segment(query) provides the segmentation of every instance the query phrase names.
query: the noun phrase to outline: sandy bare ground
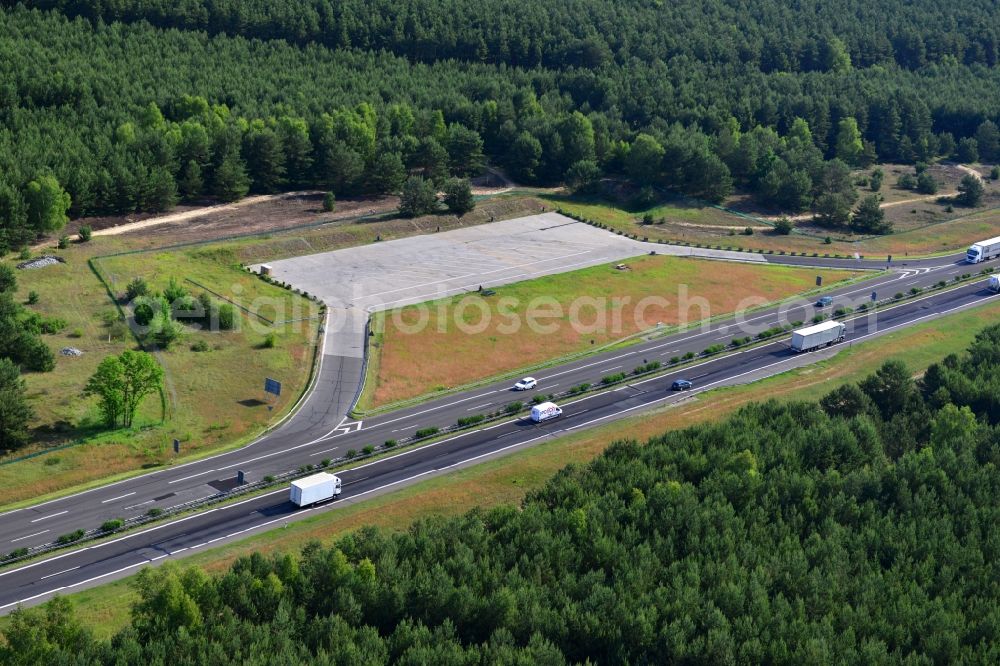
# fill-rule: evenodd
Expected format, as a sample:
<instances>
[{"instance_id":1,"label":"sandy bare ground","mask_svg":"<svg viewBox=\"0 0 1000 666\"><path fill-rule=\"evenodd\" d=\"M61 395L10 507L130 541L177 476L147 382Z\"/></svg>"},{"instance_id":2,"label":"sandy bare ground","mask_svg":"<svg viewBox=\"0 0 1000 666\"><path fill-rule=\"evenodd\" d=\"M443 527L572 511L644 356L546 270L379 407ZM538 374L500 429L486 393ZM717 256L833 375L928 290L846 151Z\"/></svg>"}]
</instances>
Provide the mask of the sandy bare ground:
<instances>
[{"instance_id":1,"label":"sandy bare ground","mask_svg":"<svg viewBox=\"0 0 1000 666\"><path fill-rule=\"evenodd\" d=\"M266 195L260 195L248 197L236 202L194 209L155 217L140 221L123 224L95 231L93 236L106 236L123 234L164 224L181 222L208 215L231 211L265 202L315 194L311 191L303 191Z\"/></svg>"},{"instance_id":2,"label":"sandy bare ground","mask_svg":"<svg viewBox=\"0 0 1000 666\"><path fill-rule=\"evenodd\" d=\"M973 176L981 182L984 180L980 172L966 165L959 164L955 166L960 170Z\"/></svg>"}]
</instances>

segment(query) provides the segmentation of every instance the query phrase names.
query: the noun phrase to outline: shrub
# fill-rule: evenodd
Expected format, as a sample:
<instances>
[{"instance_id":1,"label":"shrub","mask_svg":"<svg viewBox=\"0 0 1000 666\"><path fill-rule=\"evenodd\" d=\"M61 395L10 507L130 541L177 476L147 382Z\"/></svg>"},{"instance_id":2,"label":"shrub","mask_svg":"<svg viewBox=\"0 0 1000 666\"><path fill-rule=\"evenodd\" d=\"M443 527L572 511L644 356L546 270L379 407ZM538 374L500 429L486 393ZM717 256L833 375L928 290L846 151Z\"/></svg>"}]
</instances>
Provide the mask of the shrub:
<instances>
[{"instance_id":1,"label":"shrub","mask_svg":"<svg viewBox=\"0 0 1000 666\"><path fill-rule=\"evenodd\" d=\"M515 401L510 403L505 406L504 411L508 414L515 414L519 412L523 409L524 405L522 401Z\"/></svg>"},{"instance_id":2,"label":"shrub","mask_svg":"<svg viewBox=\"0 0 1000 666\"><path fill-rule=\"evenodd\" d=\"M542 394L536 394L531 400L532 404L540 404L546 401L547 397Z\"/></svg>"},{"instance_id":3,"label":"shrub","mask_svg":"<svg viewBox=\"0 0 1000 666\"><path fill-rule=\"evenodd\" d=\"M275 481L275 477L272 475L265 475L262 479L264 483L272 483Z\"/></svg>"},{"instance_id":4,"label":"shrub","mask_svg":"<svg viewBox=\"0 0 1000 666\"><path fill-rule=\"evenodd\" d=\"M348 449L345 454L345 457L349 459L355 458L358 454L358 452L354 449Z\"/></svg>"},{"instance_id":5,"label":"shrub","mask_svg":"<svg viewBox=\"0 0 1000 666\"><path fill-rule=\"evenodd\" d=\"M714 344L706 348L702 351L702 355L706 356L718 353L722 351L726 348L724 344Z\"/></svg>"},{"instance_id":6,"label":"shrub","mask_svg":"<svg viewBox=\"0 0 1000 666\"><path fill-rule=\"evenodd\" d=\"M899 300L903 298L904 298L904 294L901 292L897 292L894 296L894 300Z\"/></svg>"},{"instance_id":7,"label":"shrub","mask_svg":"<svg viewBox=\"0 0 1000 666\"><path fill-rule=\"evenodd\" d=\"M365 455L370 455L375 452L375 447L372 445L366 445L362 450Z\"/></svg>"},{"instance_id":8,"label":"shrub","mask_svg":"<svg viewBox=\"0 0 1000 666\"><path fill-rule=\"evenodd\" d=\"M789 235L792 233L794 226L793 222L787 217L783 216L775 223L774 228L775 232L780 235Z\"/></svg>"},{"instance_id":9,"label":"shrub","mask_svg":"<svg viewBox=\"0 0 1000 666\"><path fill-rule=\"evenodd\" d=\"M277 343L277 335L273 332L269 332L264 338L260 345L261 348L267 349L271 349L276 347Z\"/></svg>"},{"instance_id":10,"label":"shrub","mask_svg":"<svg viewBox=\"0 0 1000 666\"><path fill-rule=\"evenodd\" d=\"M396 446L397 444L397 440L393 439L389 439L384 442L384 446L387 448L392 448Z\"/></svg>"},{"instance_id":11,"label":"shrub","mask_svg":"<svg viewBox=\"0 0 1000 666\"><path fill-rule=\"evenodd\" d=\"M93 232L92 228L88 225L84 225L78 230L79 238L80 242L88 242L92 239Z\"/></svg>"},{"instance_id":12,"label":"shrub","mask_svg":"<svg viewBox=\"0 0 1000 666\"><path fill-rule=\"evenodd\" d=\"M56 541L57 543L62 545L74 542L79 540L85 535L85 531L82 529L78 529L73 532L61 535Z\"/></svg>"},{"instance_id":13,"label":"shrub","mask_svg":"<svg viewBox=\"0 0 1000 666\"><path fill-rule=\"evenodd\" d=\"M688 352L684 354L682 358L685 360L690 360L695 358L696 356L697 355L693 352Z\"/></svg>"},{"instance_id":14,"label":"shrub","mask_svg":"<svg viewBox=\"0 0 1000 666\"><path fill-rule=\"evenodd\" d=\"M75 328L70 332L69 336L73 338L82 338L83 336L83 330L80 328Z\"/></svg>"},{"instance_id":15,"label":"shrub","mask_svg":"<svg viewBox=\"0 0 1000 666\"><path fill-rule=\"evenodd\" d=\"M124 523L123 519L112 519L104 522L101 526L101 531L106 532L114 532L123 527Z\"/></svg>"},{"instance_id":16,"label":"shrub","mask_svg":"<svg viewBox=\"0 0 1000 666\"><path fill-rule=\"evenodd\" d=\"M220 330L232 330L236 327L237 317L237 310L232 304L224 303L218 306L217 310L218 326Z\"/></svg>"},{"instance_id":17,"label":"shrub","mask_svg":"<svg viewBox=\"0 0 1000 666\"><path fill-rule=\"evenodd\" d=\"M154 507L146 511L146 515L150 517L157 517L163 514L164 510L162 508Z\"/></svg>"},{"instance_id":18,"label":"shrub","mask_svg":"<svg viewBox=\"0 0 1000 666\"><path fill-rule=\"evenodd\" d=\"M328 191L324 193L322 207L325 212L334 212L336 205L336 198L333 192Z\"/></svg>"},{"instance_id":19,"label":"shrub","mask_svg":"<svg viewBox=\"0 0 1000 666\"><path fill-rule=\"evenodd\" d=\"M19 255L19 259L23 261L31 260L31 252L29 248L25 247L20 251Z\"/></svg>"},{"instance_id":20,"label":"shrub","mask_svg":"<svg viewBox=\"0 0 1000 666\"><path fill-rule=\"evenodd\" d=\"M486 419L485 415L479 414L460 418L457 421L457 426L461 428L472 426L481 423Z\"/></svg>"},{"instance_id":21,"label":"shrub","mask_svg":"<svg viewBox=\"0 0 1000 666\"><path fill-rule=\"evenodd\" d=\"M29 552L27 548L22 547L14 550L7 554L3 559L6 560L11 560L21 558L27 556Z\"/></svg>"},{"instance_id":22,"label":"shrub","mask_svg":"<svg viewBox=\"0 0 1000 666\"><path fill-rule=\"evenodd\" d=\"M990 172L990 180L996 180L1000 179L1000 166L994 165Z\"/></svg>"},{"instance_id":23,"label":"shrub","mask_svg":"<svg viewBox=\"0 0 1000 666\"><path fill-rule=\"evenodd\" d=\"M191 351L196 352L206 352L210 350L210 346L206 340L200 339L191 344Z\"/></svg>"},{"instance_id":24,"label":"shrub","mask_svg":"<svg viewBox=\"0 0 1000 666\"><path fill-rule=\"evenodd\" d=\"M41 339L33 338L25 341L22 351L22 364L24 368L30 371L41 372L49 372L55 367L55 359L51 350Z\"/></svg>"},{"instance_id":25,"label":"shrub","mask_svg":"<svg viewBox=\"0 0 1000 666\"><path fill-rule=\"evenodd\" d=\"M63 235L59 237L57 245L58 249L66 249L69 247L70 241L69 237L67 235Z\"/></svg>"},{"instance_id":26,"label":"shrub","mask_svg":"<svg viewBox=\"0 0 1000 666\"><path fill-rule=\"evenodd\" d=\"M603 376L601 382L602 384L607 385L613 384L621 381L625 379L626 375L622 372Z\"/></svg>"},{"instance_id":27,"label":"shrub","mask_svg":"<svg viewBox=\"0 0 1000 666\"><path fill-rule=\"evenodd\" d=\"M908 292L912 295L916 295L921 293L922 289L918 287L912 287Z\"/></svg>"},{"instance_id":28,"label":"shrub","mask_svg":"<svg viewBox=\"0 0 1000 666\"><path fill-rule=\"evenodd\" d=\"M27 297L27 305L34 305L38 303L40 299L39 294L35 291L31 290Z\"/></svg>"},{"instance_id":29,"label":"shrub","mask_svg":"<svg viewBox=\"0 0 1000 666\"><path fill-rule=\"evenodd\" d=\"M817 314L812 318L812 322L816 324L821 323L827 319L826 315L822 314Z\"/></svg>"},{"instance_id":30,"label":"shrub","mask_svg":"<svg viewBox=\"0 0 1000 666\"><path fill-rule=\"evenodd\" d=\"M748 226L743 230L742 234L748 236L752 236L754 233L753 227Z\"/></svg>"},{"instance_id":31,"label":"shrub","mask_svg":"<svg viewBox=\"0 0 1000 666\"><path fill-rule=\"evenodd\" d=\"M649 362L642 365L638 366L633 370L633 374L638 375L656 371L662 366L662 363L658 361L652 361L654 362Z\"/></svg>"},{"instance_id":32,"label":"shrub","mask_svg":"<svg viewBox=\"0 0 1000 666\"><path fill-rule=\"evenodd\" d=\"M128 301L132 301L138 297L148 295L149 291L148 285L144 279L140 277L135 277L126 285L126 296Z\"/></svg>"},{"instance_id":33,"label":"shrub","mask_svg":"<svg viewBox=\"0 0 1000 666\"><path fill-rule=\"evenodd\" d=\"M325 458L320 461L320 467L323 468L329 467L331 463L332 462L330 458Z\"/></svg>"},{"instance_id":34,"label":"shrub","mask_svg":"<svg viewBox=\"0 0 1000 666\"><path fill-rule=\"evenodd\" d=\"M438 427L432 426L431 427L423 428L417 430L414 436L418 439L422 439L434 436L441 430Z\"/></svg>"},{"instance_id":35,"label":"shrub","mask_svg":"<svg viewBox=\"0 0 1000 666\"><path fill-rule=\"evenodd\" d=\"M670 358L670 364L673 365L680 363L681 359L681 358L677 356L674 356Z\"/></svg>"},{"instance_id":36,"label":"shrub","mask_svg":"<svg viewBox=\"0 0 1000 666\"><path fill-rule=\"evenodd\" d=\"M828 245L831 244L832 244L832 239L830 236L826 236L824 239L824 244Z\"/></svg>"},{"instance_id":37,"label":"shrub","mask_svg":"<svg viewBox=\"0 0 1000 666\"><path fill-rule=\"evenodd\" d=\"M867 303L862 303L862 304L858 306L857 311L862 312L867 311L869 308L869 304Z\"/></svg>"}]
</instances>

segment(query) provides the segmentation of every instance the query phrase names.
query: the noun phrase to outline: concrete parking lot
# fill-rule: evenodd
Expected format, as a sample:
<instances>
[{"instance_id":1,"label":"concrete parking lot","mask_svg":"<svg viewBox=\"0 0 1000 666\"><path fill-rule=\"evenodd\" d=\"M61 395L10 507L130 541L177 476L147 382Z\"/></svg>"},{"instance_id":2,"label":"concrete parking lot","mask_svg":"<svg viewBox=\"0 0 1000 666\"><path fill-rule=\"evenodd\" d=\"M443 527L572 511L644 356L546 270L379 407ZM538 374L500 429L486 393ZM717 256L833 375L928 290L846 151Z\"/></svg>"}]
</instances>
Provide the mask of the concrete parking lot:
<instances>
[{"instance_id":1,"label":"concrete parking lot","mask_svg":"<svg viewBox=\"0 0 1000 666\"><path fill-rule=\"evenodd\" d=\"M270 262L273 277L319 297L329 308L329 320L326 329L325 368L319 380L337 383L338 402L343 403L361 381L361 364L355 360L363 358L365 324L370 312L417 303L547 275L620 260L654 251L664 254L690 254L742 260L763 258L732 252L693 249L639 242L578 222L554 212L433 234L424 235Z\"/></svg>"}]
</instances>

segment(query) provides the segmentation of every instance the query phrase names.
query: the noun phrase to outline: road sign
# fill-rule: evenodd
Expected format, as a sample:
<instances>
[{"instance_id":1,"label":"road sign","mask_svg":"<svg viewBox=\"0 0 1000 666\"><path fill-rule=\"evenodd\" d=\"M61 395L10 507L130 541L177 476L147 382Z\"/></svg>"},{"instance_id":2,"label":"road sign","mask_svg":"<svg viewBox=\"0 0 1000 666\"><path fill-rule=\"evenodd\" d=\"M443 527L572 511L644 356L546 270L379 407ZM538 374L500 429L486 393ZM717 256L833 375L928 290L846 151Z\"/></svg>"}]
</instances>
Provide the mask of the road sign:
<instances>
[{"instance_id":1,"label":"road sign","mask_svg":"<svg viewBox=\"0 0 1000 666\"><path fill-rule=\"evenodd\" d=\"M280 396L281 390L281 382L268 378L266 378L265 381L264 390L266 393L270 393L276 396Z\"/></svg>"},{"instance_id":2,"label":"road sign","mask_svg":"<svg viewBox=\"0 0 1000 666\"><path fill-rule=\"evenodd\" d=\"M822 276L816 276L816 286L822 286Z\"/></svg>"},{"instance_id":3,"label":"road sign","mask_svg":"<svg viewBox=\"0 0 1000 666\"><path fill-rule=\"evenodd\" d=\"M887 256L887 263L891 263L892 259L892 255L890 254L888 255Z\"/></svg>"},{"instance_id":4,"label":"road sign","mask_svg":"<svg viewBox=\"0 0 1000 666\"><path fill-rule=\"evenodd\" d=\"M179 451L180 447L180 442L178 439L174 439L173 442L173 447L175 454L180 452Z\"/></svg>"},{"instance_id":5,"label":"road sign","mask_svg":"<svg viewBox=\"0 0 1000 666\"><path fill-rule=\"evenodd\" d=\"M871 298L872 302L876 302L877 300L877 292L873 291L871 294Z\"/></svg>"},{"instance_id":6,"label":"road sign","mask_svg":"<svg viewBox=\"0 0 1000 666\"><path fill-rule=\"evenodd\" d=\"M245 475L243 471L237 471L237 484L240 485L244 485L245 483Z\"/></svg>"}]
</instances>

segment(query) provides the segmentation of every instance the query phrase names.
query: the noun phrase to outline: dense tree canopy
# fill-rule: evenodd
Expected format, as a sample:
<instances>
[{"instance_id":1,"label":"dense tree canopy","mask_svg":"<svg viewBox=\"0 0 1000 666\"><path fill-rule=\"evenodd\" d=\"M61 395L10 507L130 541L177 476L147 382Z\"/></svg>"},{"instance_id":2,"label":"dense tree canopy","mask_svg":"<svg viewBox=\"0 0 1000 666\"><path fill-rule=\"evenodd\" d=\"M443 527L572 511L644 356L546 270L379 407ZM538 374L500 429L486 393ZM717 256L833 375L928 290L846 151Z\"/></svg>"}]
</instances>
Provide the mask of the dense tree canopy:
<instances>
[{"instance_id":1,"label":"dense tree canopy","mask_svg":"<svg viewBox=\"0 0 1000 666\"><path fill-rule=\"evenodd\" d=\"M3 663L228 663L433 664L696 663L996 663L1000 657L1000 594L997 590L1000 438L1000 326L981 332L967 353L931 366L919 383L901 362L889 362L863 381L836 389L817 403L765 403L748 406L728 419L654 437L646 445L619 441L588 466L568 466L516 509L510 506L420 522L403 534L367 528L343 537L332 547L308 546L300 558L284 555L244 557L218 579L169 566L140 573L131 624L110 641L95 641L80 628L62 600L42 610L16 611L0 650Z\"/></svg>"},{"instance_id":2,"label":"dense tree canopy","mask_svg":"<svg viewBox=\"0 0 1000 666\"><path fill-rule=\"evenodd\" d=\"M996 99L1000 96L997 31L1000 8L987 0L958 3L892 0L874 6L857 0L791 5L775 1L754 3L753 12L734 1L528 3L524 0L483 3L462 0L294 1L186 0L0 2L0 248L21 246L37 233L56 229L69 216L164 210L182 198L210 195L224 199L309 185L342 195L398 191L408 175L420 175L440 185L450 176L471 177L487 158L521 181L591 185L601 171L716 201L736 187L750 189L763 202L791 212L846 203L820 199L824 161L837 156L854 165L876 159L914 161L945 155L993 160L1000 152Z\"/></svg>"}]
</instances>

